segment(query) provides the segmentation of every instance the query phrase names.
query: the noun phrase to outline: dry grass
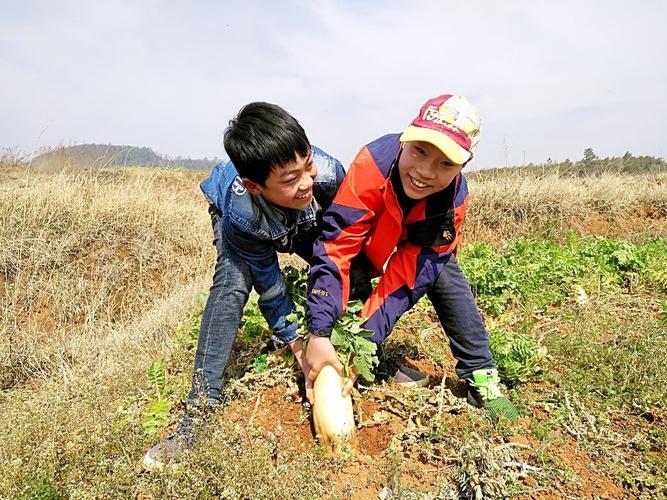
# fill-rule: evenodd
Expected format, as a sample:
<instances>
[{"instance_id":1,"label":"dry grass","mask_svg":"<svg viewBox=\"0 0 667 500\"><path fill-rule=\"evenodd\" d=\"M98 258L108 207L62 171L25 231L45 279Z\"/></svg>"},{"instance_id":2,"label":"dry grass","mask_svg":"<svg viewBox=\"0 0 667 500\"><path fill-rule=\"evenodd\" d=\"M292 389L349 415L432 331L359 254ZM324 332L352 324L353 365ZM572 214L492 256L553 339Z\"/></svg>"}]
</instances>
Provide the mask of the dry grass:
<instances>
[{"instance_id":1,"label":"dry grass","mask_svg":"<svg viewBox=\"0 0 667 500\"><path fill-rule=\"evenodd\" d=\"M667 235L667 174L622 175L606 174L595 177L582 178L560 177L555 173L543 175L526 175L519 170L510 175L476 174L470 182L470 210L464 228L468 241L483 241L496 243L526 235L560 237L569 229L574 229L583 234L595 234L629 239L663 235Z\"/></svg>"},{"instance_id":2,"label":"dry grass","mask_svg":"<svg viewBox=\"0 0 667 500\"><path fill-rule=\"evenodd\" d=\"M70 365L83 355L77 345L88 345L103 341L104 331L143 316L156 300L166 296L176 287L202 277L211 267L210 227L204 204L192 173L149 171L129 171L63 172L53 175L31 175L21 172L5 175L0 182L0 369L0 387L8 387L34 376L46 376L56 366Z\"/></svg>"},{"instance_id":3,"label":"dry grass","mask_svg":"<svg viewBox=\"0 0 667 500\"><path fill-rule=\"evenodd\" d=\"M106 331L137 320L157 301L179 285L195 281L209 275L213 260L209 221L197 184L206 173L147 169L103 170L62 170L55 174L37 173L14 166L5 166L0 181L0 388L7 388L36 377L41 379L75 364L86 354L78 346L102 341ZM538 176L476 176L471 183L471 205L465 228L467 241L503 242L521 235L559 236L572 227L580 232L635 239L667 234L667 175L622 176L609 174L594 178L559 178L554 175Z\"/></svg>"}]
</instances>

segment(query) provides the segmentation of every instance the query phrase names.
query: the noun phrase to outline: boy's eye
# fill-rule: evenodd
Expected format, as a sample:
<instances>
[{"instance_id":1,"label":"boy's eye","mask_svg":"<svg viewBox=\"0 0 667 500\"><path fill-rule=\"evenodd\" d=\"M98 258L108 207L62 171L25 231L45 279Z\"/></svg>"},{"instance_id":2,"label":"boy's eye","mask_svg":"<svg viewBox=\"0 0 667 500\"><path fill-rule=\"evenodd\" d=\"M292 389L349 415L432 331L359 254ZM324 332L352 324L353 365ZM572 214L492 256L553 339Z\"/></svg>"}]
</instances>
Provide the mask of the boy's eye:
<instances>
[{"instance_id":1,"label":"boy's eye","mask_svg":"<svg viewBox=\"0 0 667 500\"><path fill-rule=\"evenodd\" d=\"M422 147L416 146L415 145L415 149L422 155L426 154L425 153L424 149L420 148Z\"/></svg>"}]
</instances>

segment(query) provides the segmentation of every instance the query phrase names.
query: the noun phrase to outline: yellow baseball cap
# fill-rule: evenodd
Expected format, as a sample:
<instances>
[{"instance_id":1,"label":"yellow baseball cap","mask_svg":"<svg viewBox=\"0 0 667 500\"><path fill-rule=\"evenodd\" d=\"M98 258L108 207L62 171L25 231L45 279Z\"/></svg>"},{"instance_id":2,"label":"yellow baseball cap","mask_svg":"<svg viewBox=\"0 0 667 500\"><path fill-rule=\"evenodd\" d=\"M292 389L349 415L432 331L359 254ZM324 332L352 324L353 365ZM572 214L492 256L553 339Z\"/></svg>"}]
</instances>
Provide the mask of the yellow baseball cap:
<instances>
[{"instance_id":1,"label":"yellow baseball cap","mask_svg":"<svg viewBox=\"0 0 667 500\"><path fill-rule=\"evenodd\" d=\"M404 131L400 138L400 142L419 141L424 141L432 144L439 148L451 161L457 164L463 164L470 160L479 140L480 126L480 120L479 115L466 98L462 96L445 94L428 100L422 107L419 114Z\"/></svg>"}]
</instances>

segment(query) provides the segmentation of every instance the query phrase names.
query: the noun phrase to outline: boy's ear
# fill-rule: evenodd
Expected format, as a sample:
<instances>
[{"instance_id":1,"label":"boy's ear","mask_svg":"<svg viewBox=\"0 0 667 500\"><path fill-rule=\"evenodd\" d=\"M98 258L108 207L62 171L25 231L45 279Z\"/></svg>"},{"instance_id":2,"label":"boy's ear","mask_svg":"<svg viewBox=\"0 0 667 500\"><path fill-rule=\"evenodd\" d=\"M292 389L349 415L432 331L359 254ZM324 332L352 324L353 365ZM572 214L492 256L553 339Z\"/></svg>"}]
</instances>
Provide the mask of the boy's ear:
<instances>
[{"instance_id":1,"label":"boy's ear","mask_svg":"<svg viewBox=\"0 0 667 500\"><path fill-rule=\"evenodd\" d=\"M257 183L247 178L242 178L243 183L247 190L253 195L258 196L262 194L262 190L260 185Z\"/></svg>"}]
</instances>

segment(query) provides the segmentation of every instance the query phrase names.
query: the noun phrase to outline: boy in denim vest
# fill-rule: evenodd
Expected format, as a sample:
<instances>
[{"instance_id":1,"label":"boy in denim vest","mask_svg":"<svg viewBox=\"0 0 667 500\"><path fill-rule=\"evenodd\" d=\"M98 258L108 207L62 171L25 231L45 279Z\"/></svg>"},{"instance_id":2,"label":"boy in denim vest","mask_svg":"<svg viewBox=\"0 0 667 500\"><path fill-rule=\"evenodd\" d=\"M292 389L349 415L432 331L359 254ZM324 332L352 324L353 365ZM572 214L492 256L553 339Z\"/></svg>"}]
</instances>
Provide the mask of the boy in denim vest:
<instances>
[{"instance_id":1,"label":"boy in denim vest","mask_svg":"<svg viewBox=\"0 0 667 500\"><path fill-rule=\"evenodd\" d=\"M203 313L194 365L195 370L188 402L189 412L181 421L175 433L149 450L143 459L146 469L160 469L165 463L178 461L194 444L195 407L201 410L217 406L220 401L224 371L228 363L243 311L253 287L259 295L258 305L272 332L272 338L276 347L290 347L306 376L309 370L304 363L302 340L295 335L299 324L286 318L295 308L280 271L277 252L296 253L310 263L314 239L319 235L321 212L329 206L345 173L339 161L311 144L298 121L280 107L269 103L255 102L244 106L225 131L224 147L231 160L217 165L200 187L208 200L217 258L210 294Z\"/></svg>"}]
</instances>

